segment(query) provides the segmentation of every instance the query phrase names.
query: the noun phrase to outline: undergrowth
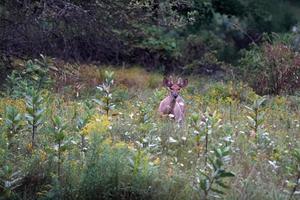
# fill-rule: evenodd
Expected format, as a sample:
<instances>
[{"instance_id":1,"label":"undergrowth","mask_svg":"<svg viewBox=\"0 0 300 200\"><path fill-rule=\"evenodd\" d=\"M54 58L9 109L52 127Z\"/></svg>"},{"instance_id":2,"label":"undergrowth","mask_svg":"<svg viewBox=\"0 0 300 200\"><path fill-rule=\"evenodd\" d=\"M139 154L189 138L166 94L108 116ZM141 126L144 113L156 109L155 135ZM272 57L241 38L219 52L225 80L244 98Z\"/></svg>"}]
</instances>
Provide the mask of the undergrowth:
<instances>
[{"instance_id":1,"label":"undergrowth","mask_svg":"<svg viewBox=\"0 0 300 200\"><path fill-rule=\"evenodd\" d=\"M95 66L85 66L83 74L72 70L67 74L55 70L55 64L45 59L41 61L31 61L25 65L27 72L34 62L35 68L44 67L42 73L21 73L15 70L9 78L8 86L0 100L0 198L5 199L185 199L299 199L299 158L300 140L299 96L259 96L243 82L220 82L197 77L189 77L189 87L180 93L187 104L186 122L180 126L169 119L160 118L157 113L159 103L167 94L167 90L160 87L162 76L157 74L150 74L138 68L128 69L116 69L113 74L110 67L95 68ZM75 69L71 64L62 66Z\"/></svg>"}]
</instances>

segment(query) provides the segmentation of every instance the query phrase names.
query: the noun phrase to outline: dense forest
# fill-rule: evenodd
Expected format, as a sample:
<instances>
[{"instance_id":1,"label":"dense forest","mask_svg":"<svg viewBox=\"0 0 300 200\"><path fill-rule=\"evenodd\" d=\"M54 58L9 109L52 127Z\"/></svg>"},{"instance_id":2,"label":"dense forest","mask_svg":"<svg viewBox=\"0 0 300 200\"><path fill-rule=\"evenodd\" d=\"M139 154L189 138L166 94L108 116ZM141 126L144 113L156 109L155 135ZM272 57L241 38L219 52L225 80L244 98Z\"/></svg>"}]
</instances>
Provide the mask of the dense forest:
<instances>
[{"instance_id":1,"label":"dense forest","mask_svg":"<svg viewBox=\"0 0 300 200\"><path fill-rule=\"evenodd\" d=\"M120 199L136 200L140 199L185 200L197 199L260 200L295 200L300 199L300 1L295 0L47 0L0 0L0 199ZM163 99L176 95L175 100L179 93L182 100L178 105L180 122L175 112L162 116L160 110L165 103Z\"/></svg>"},{"instance_id":2,"label":"dense forest","mask_svg":"<svg viewBox=\"0 0 300 200\"><path fill-rule=\"evenodd\" d=\"M118 65L123 63L138 64L151 69L167 70L182 69L187 67L200 72L203 67L217 67L218 63L213 61L206 61L212 63L203 63L207 56L212 56L217 60L235 64L241 56L240 50L247 48L253 43L257 44L263 41L265 34L290 32L293 26L297 26L300 16L298 8L299 4L296 0L270 0L266 1L254 0L228 0L224 1L214 0L147 0L135 1L131 0L99 1L60 0L36 1L2 0L0 4L1 36L1 56L30 57L42 54L66 60L87 62L94 61ZM294 45L299 47L299 42Z\"/></svg>"}]
</instances>

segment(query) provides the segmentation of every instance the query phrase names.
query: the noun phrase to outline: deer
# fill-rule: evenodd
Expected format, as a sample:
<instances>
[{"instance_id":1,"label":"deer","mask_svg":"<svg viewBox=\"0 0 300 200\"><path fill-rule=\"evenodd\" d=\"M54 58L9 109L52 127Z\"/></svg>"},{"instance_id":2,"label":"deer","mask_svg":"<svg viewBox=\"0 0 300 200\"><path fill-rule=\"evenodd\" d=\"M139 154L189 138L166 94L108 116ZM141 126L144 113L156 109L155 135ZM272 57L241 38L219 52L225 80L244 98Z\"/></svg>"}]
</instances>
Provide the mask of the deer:
<instances>
[{"instance_id":1,"label":"deer","mask_svg":"<svg viewBox=\"0 0 300 200\"><path fill-rule=\"evenodd\" d=\"M175 119L176 122L181 123L184 121L185 113L185 104L183 99L179 94L180 90L188 85L188 79L181 80L183 79L181 78L177 79L177 83L173 83L173 81L171 77L169 78L164 78L163 81L163 86L167 87L169 91L169 95L163 99L160 103L158 111L159 111L160 116L170 116L170 117Z\"/></svg>"}]
</instances>

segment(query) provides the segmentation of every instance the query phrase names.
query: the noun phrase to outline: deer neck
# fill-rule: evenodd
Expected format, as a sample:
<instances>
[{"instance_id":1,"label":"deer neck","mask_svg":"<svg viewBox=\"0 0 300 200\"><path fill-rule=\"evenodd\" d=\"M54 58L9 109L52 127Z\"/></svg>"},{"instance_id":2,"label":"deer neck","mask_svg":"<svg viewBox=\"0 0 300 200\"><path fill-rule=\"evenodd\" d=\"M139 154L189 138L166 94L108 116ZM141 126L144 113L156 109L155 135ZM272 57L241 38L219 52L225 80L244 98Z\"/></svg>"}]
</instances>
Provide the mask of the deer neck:
<instances>
[{"instance_id":1,"label":"deer neck","mask_svg":"<svg viewBox=\"0 0 300 200\"><path fill-rule=\"evenodd\" d=\"M173 114L173 111L176 103L176 99L175 99L172 97L170 97L171 99L169 106L170 109L168 114Z\"/></svg>"}]
</instances>

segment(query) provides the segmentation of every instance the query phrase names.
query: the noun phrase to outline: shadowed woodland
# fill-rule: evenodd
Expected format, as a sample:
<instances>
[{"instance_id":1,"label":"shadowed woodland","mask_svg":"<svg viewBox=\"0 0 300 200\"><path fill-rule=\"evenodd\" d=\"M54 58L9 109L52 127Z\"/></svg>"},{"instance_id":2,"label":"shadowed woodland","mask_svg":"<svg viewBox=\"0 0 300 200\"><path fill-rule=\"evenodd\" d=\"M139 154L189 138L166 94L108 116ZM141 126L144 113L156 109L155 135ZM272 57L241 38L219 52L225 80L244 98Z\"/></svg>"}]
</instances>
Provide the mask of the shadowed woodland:
<instances>
[{"instance_id":1,"label":"shadowed woodland","mask_svg":"<svg viewBox=\"0 0 300 200\"><path fill-rule=\"evenodd\" d=\"M0 0L0 199L122 199L126 200L151 199L173 200L177 199L280 200L295 200L300 198L300 3L295 0L86 0ZM172 74L174 82L167 79ZM170 112L169 107L178 110Z\"/></svg>"}]
</instances>

